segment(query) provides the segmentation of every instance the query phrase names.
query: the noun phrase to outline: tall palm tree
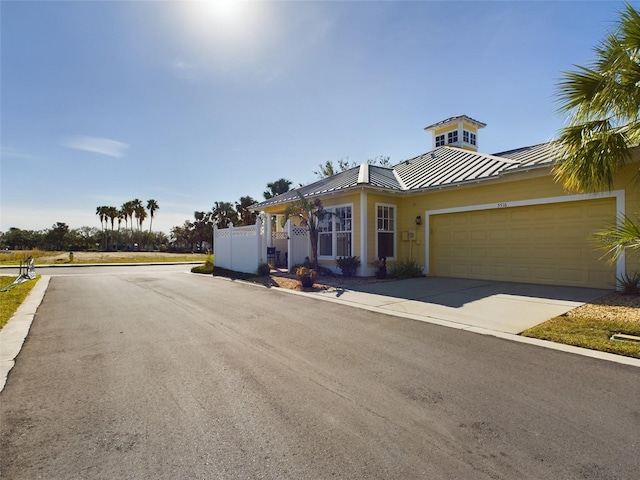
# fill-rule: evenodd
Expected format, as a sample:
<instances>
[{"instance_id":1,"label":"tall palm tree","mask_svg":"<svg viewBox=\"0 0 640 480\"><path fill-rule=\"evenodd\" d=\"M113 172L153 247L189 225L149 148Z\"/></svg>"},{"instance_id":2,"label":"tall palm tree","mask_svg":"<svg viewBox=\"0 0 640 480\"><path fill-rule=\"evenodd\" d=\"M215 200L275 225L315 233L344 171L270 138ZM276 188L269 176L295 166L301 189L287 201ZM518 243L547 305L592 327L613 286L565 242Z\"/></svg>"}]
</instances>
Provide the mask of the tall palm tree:
<instances>
[{"instance_id":1,"label":"tall palm tree","mask_svg":"<svg viewBox=\"0 0 640 480\"><path fill-rule=\"evenodd\" d=\"M127 218L129 218L131 223L131 240L133 237L133 216L135 208L134 205L134 201L126 201L121 207L121 208L125 216L125 222Z\"/></svg>"},{"instance_id":2,"label":"tall palm tree","mask_svg":"<svg viewBox=\"0 0 640 480\"><path fill-rule=\"evenodd\" d=\"M135 205L135 214L138 226L138 230L141 231L143 223L147 216L147 213L145 208L143 204L141 202Z\"/></svg>"},{"instance_id":3,"label":"tall palm tree","mask_svg":"<svg viewBox=\"0 0 640 480\"><path fill-rule=\"evenodd\" d=\"M596 59L590 67L577 66L578 70L564 73L564 80L559 83L557 97L560 105L559 111L570 114L569 125L561 130L559 138L559 157L554 170L556 178L569 190L594 192L612 188L615 172L632 160L632 150L640 144L640 13L627 3L615 28L595 50ZM640 248L640 238L635 242L631 239L640 229L628 228L634 223L626 217L618 220L613 227L600 233L601 244L618 258L626 247ZM635 177L640 179L640 169Z\"/></svg>"},{"instance_id":4,"label":"tall palm tree","mask_svg":"<svg viewBox=\"0 0 640 480\"><path fill-rule=\"evenodd\" d=\"M150 223L149 232L151 235L152 225L152 224L155 214L156 211L159 210L159 206L156 200L154 199L150 199L147 201L147 205L146 207L149 212L150 219Z\"/></svg>"},{"instance_id":5,"label":"tall palm tree","mask_svg":"<svg viewBox=\"0 0 640 480\"><path fill-rule=\"evenodd\" d=\"M113 239L114 227L114 223L116 219L118 216L118 209L115 207L111 206L107 206L106 208L105 206L105 212L106 218L110 221L111 225L111 239ZM108 250L109 248L109 243L108 241L107 248Z\"/></svg>"},{"instance_id":6,"label":"tall palm tree","mask_svg":"<svg viewBox=\"0 0 640 480\"><path fill-rule=\"evenodd\" d=\"M100 206L96 208L96 215L98 215L100 219L101 224L101 228L103 232L104 244L103 248L106 248L107 239L106 238L106 223L108 212L108 208L110 207L104 206Z\"/></svg>"},{"instance_id":7,"label":"tall palm tree","mask_svg":"<svg viewBox=\"0 0 640 480\"><path fill-rule=\"evenodd\" d=\"M256 224L257 214L249 210L249 207L257 203L257 201L250 196L242 196L239 200L235 205L241 224L246 226Z\"/></svg>"},{"instance_id":8,"label":"tall palm tree","mask_svg":"<svg viewBox=\"0 0 640 480\"><path fill-rule=\"evenodd\" d=\"M289 191L291 186L292 182L286 179L283 178L267 184L268 191L263 192L264 199L269 199L273 197Z\"/></svg>"},{"instance_id":9,"label":"tall palm tree","mask_svg":"<svg viewBox=\"0 0 640 480\"><path fill-rule=\"evenodd\" d=\"M138 228L139 231L140 229L140 224L139 215L138 215L141 210L145 210L140 199L136 198L131 201L132 219L133 221L133 215L135 215L136 219L136 224ZM133 226L132 229L133 231Z\"/></svg>"},{"instance_id":10,"label":"tall palm tree","mask_svg":"<svg viewBox=\"0 0 640 480\"><path fill-rule=\"evenodd\" d=\"M238 215L232 203L222 201L224 202L216 202L212 210L211 215L213 222L217 224L219 228L227 228L231 222L235 225L238 223Z\"/></svg>"}]
</instances>

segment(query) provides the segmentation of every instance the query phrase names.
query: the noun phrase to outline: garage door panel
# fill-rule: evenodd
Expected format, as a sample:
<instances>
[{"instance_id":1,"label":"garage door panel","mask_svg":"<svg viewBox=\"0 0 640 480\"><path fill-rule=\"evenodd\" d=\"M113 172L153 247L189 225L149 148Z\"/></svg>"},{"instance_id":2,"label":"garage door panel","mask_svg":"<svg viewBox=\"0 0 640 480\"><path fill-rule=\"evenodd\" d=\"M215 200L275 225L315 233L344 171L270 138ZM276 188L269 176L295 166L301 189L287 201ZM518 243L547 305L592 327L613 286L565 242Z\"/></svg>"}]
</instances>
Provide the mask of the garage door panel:
<instances>
[{"instance_id":1,"label":"garage door panel","mask_svg":"<svg viewBox=\"0 0 640 480\"><path fill-rule=\"evenodd\" d=\"M609 288L615 283L615 266L602 260L602 252L593 247L593 233L599 230L615 216L615 198L602 199L436 215L431 216L431 235L430 255L431 273L436 275L518 281L524 282Z\"/></svg>"}]
</instances>

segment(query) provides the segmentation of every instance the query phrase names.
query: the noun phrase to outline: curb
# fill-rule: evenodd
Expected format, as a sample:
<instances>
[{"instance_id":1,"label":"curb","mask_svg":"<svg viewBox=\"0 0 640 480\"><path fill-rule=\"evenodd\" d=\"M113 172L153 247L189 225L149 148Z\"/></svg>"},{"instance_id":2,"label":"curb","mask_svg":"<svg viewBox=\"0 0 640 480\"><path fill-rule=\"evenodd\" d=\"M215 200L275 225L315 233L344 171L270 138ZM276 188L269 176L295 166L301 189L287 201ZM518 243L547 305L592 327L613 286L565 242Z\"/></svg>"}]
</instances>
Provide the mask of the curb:
<instances>
[{"instance_id":1,"label":"curb","mask_svg":"<svg viewBox=\"0 0 640 480\"><path fill-rule=\"evenodd\" d=\"M27 336L37 310L43 299L50 280L50 276L42 275L24 301L18 308L15 313L0 332L0 344L2 347L0 350L0 392L2 392L6 383L9 372L15 364L15 360L20 351Z\"/></svg>"}]
</instances>

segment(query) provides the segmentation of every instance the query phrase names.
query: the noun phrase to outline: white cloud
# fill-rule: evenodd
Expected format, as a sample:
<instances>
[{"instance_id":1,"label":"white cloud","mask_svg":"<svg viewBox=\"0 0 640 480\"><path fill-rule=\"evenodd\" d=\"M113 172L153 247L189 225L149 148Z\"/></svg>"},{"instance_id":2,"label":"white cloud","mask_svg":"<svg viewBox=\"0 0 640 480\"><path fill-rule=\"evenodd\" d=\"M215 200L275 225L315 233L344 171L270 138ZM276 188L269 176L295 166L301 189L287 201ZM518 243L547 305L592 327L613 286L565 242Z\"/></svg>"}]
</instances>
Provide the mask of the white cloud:
<instances>
[{"instance_id":1,"label":"white cloud","mask_svg":"<svg viewBox=\"0 0 640 480\"><path fill-rule=\"evenodd\" d=\"M63 145L69 148L115 157L122 157L125 151L129 146L128 144L107 138L84 136L75 136L63 142Z\"/></svg>"}]
</instances>

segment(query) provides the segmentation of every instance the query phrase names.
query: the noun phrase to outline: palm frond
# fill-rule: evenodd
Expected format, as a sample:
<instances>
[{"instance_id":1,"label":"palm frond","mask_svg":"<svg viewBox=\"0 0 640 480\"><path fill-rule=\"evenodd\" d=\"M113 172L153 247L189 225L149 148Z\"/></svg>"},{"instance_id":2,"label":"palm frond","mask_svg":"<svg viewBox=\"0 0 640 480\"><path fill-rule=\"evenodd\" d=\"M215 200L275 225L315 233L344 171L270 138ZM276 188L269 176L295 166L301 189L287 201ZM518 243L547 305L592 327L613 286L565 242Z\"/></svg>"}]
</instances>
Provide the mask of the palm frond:
<instances>
[{"instance_id":1,"label":"palm frond","mask_svg":"<svg viewBox=\"0 0 640 480\"><path fill-rule=\"evenodd\" d=\"M640 222L634 221L626 215L620 215L615 222L613 222L602 230L593 234L600 248L605 249L611 256L611 260L614 261L618 259L626 249L640 250Z\"/></svg>"}]
</instances>

